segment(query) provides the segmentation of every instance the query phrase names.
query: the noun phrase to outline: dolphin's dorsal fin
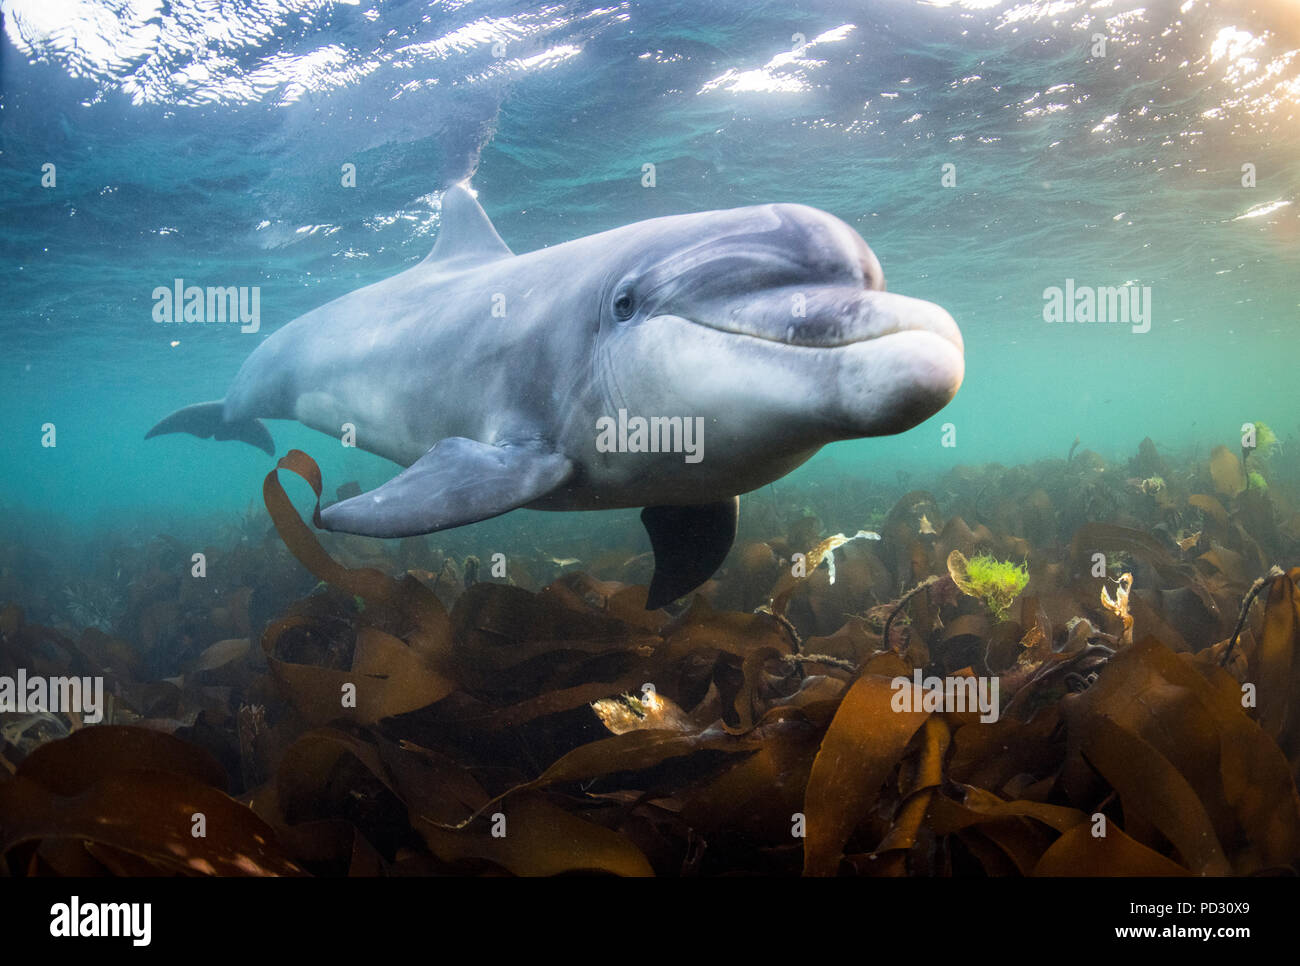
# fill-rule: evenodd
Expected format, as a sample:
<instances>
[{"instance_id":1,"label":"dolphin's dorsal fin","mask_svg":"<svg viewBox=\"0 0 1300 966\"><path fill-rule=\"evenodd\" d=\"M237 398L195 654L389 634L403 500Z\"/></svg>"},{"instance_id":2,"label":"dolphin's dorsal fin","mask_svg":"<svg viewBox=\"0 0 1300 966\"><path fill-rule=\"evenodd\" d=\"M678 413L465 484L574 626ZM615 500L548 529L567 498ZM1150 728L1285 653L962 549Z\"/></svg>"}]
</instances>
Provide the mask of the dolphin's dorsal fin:
<instances>
[{"instance_id":1,"label":"dolphin's dorsal fin","mask_svg":"<svg viewBox=\"0 0 1300 966\"><path fill-rule=\"evenodd\" d=\"M431 252L424 260L425 264L439 263L459 267L496 260L513 254L498 234L487 215L463 181L448 187L443 193L441 201L441 226L437 240Z\"/></svg>"}]
</instances>

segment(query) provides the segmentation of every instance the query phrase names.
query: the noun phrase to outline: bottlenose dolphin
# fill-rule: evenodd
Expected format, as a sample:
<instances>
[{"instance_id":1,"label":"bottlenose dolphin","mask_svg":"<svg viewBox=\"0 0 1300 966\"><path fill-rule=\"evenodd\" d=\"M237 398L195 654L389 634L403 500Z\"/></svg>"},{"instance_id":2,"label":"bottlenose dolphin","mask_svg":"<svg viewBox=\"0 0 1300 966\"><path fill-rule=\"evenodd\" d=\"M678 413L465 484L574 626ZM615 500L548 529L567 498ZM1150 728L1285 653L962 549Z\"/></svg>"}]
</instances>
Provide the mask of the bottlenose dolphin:
<instances>
[{"instance_id":1,"label":"bottlenose dolphin","mask_svg":"<svg viewBox=\"0 0 1300 966\"><path fill-rule=\"evenodd\" d=\"M274 454L274 445L260 418L293 419L337 438L345 422L354 425L357 446L408 468L375 490L327 506L319 516L324 529L382 537L424 534L488 519L513 509L576 510L640 507L656 559L646 607L661 607L701 585L720 567L735 538L739 496L785 475L832 441L900 433L928 418L955 396L964 375L963 340L950 314L935 304L886 292L880 263L857 231L818 208L782 203L654 218L525 254L512 254L467 186L457 183L442 194L440 234L426 259L389 279L358 289L296 319L272 334L245 360L223 400L190 405L161 420L146 436L176 432L248 442ZM653 450L643 437L611 448L609 429L657 418ZM699 428L703 444L690 460L681 451L681 429Z\"/></svg>"}]
</instances>

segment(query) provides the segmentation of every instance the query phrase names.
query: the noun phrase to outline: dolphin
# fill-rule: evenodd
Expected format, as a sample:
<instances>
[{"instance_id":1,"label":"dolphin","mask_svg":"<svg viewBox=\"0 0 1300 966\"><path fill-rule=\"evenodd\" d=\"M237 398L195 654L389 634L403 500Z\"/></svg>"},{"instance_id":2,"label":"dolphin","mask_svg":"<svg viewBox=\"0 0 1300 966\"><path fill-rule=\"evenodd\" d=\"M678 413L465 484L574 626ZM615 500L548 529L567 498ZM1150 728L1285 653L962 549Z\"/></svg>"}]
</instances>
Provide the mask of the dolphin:
<instances>
[{"instance_id":1,"label":"dolphin","mask_svg":"<svg viewBox=\"0 0 1300 966\"><path fill-rule=\"evenodd\" d=\"M886 292L880 262L854 228L826 212L799 204L779 203L653 218L517 256L504 243L467 184L458 182L442 193L440 231L430 255L404 272L349 293L299 317L267 337L243 363L224 399L183 407L154 426L145 438L178 431L217 440L238 439L275 454L263 419L292 419L337 438L345 422L354 425L356 445L407 468L378 488L327 506L319 515L322 529L380 537L414 536L469 524L521 508L561 511L640 507L656 561L646 609L662 607L699 587L720 567L735 538L739 496L784 476L832 441L903 433L951 401L965 375L963 338L949 313L933 303Z\"/></svg>"}]
</instances>

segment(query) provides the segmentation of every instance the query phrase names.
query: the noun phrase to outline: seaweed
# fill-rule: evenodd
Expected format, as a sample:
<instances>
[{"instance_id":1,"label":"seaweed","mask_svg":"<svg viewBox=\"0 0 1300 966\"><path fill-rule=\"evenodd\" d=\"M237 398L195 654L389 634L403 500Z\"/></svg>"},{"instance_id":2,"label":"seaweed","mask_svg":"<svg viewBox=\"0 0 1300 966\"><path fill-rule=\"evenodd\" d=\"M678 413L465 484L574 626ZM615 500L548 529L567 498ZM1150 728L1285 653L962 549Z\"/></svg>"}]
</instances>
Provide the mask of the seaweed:
<instances>
[{"instance_id":1,"label":"seaweed","mask_svg":"<svg viewBox=\"0 0 1300 966\"><path fill-rule=\"evenodd\" d=\"M949 555L946 563L949 574L954 582L963 593L980 600L1000 619L1005 617L1014 599L1025 589L1030 579L1028 570L1011 562L1001 561L989 554L981 554L969 560L958 550L953 550Z\"/></svg>"},{"instance_id":2,"label":"seaweed","mask_svg":"<svg viewBox=\"0 0 1300 966\"><path fill-rule=\"evenodd\" d=\"M1300 554L1295 492L1275 465L1265 492L1225 446L1203 461L1170 460L1145 439L1134 459L1118 469L1088 450L1028 467L961 467L926 489L894 494L829 476L789 503L770 490L726 565L686 608L645 612L647 559L610 535L545 550L523 537L506 577L493 575L488 554L418 540L382 546L315 532L280 483L284 470L306 481L320 506L321 472L305 453L291 451L262 484L270 525L247 518L206 553L222 563L223 579L195 588L170 563L181 547L165 540L110 551L131 587L120 615L77 630L56 602L0 608L0 673L103 675L107 700L103 724L61 711L6 715L0 738L0 860L9 875L856 875L899 876L1259 874L1300 871L1300 570L1270 566ZM926 703L930 680L998 684L992 709ZM201 813L207 836L190 834Z\"/></svg>"}]
</instances>

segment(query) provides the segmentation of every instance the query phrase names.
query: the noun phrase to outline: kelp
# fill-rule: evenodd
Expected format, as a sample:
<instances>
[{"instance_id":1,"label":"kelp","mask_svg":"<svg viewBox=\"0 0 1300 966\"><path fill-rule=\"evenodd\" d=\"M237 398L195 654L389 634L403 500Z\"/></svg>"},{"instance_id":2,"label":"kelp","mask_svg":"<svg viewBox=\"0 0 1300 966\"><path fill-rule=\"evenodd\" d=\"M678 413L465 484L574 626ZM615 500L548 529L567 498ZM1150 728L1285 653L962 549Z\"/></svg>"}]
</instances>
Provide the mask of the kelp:
<instances>
[{"instance_id":1,"label":"kelp","mask_svg":"<svg viewBox=\"0 0 1300 966\"><path fill-rule=\"evenodd\" d=\"M303 870L282 851L271 828L225 794L226 776L218 763L196 746L154 731L120 726L91 727L37 749L20 764L11 780L0 785L0 853L11 873L52 872L66 874L301 875Z\"/></svg>"},{"instance_id":2,"label":"kelp","mask_svg":"<svg viewBox=\"0 0 1300 966\"><path fill-rule=\"evenodd\" d=\"M60 712L6 717L0 775L0 858L10 875L717 875L1250 875L1300 872L1300 569L1265 572L1268 554L1300 550L1273 521L1296 515L1273 465L1267 492L1235 487L1230 450L1186 467L1145 442L1122 473L1088 450L1036 467L966 468L839 527L846 534L878 529L880 541L826 534L837 503L754 514L725 568L689 602L646 612L647 559L635 550L530 551L504 580L489 577L488 556L450 555L418 540L384 545L316 533L294 508L279 479L288 470L311 486L316 520L324 484L314 461L294 450L266 477L262 492L276 542L242 540L245 550L208 552L242 573L205 594L162 572L156 545L120 627L73 632L29 621L19 606L0 607L0 663L42 674L104 674L107 698L103 725ZM997 681L996 721L971 708L927 707L916 678ZM1025 561L1014 594L990 608L958 561ZM180 634L187 641L163 668L159 648ZM207 819L207 837L191 835L197 811Z\"/></svg>"},{"instance_id":3,"label":"kelp","mask_svg":"<svg viewBox=\"0 0 1300 966\"><path fill-rule=\"evenodd\" d=\"M875 807L880 790L912 738L929 716L923 711L895 712L890 708L894 693L890 678L882 674L862 674L845 695L820 745L805 791L805 810L809 830L804 846L804 874L821 875L835 874L845 844L859 822Z\"/></svg>"},{"instance_id":4,"label":"kelp","mask_svg":"<svg viewBox=\"0 0 1300 966\"><path fill-rule=\"evenodd\" d=\"M1216 491L1221 494L1230 497L1235 496L1246 489L1246 479L1241 460L1225 446L1220 445L1214 448L1210 457L1210 472Z\"/></svg>"}]
</instances>

